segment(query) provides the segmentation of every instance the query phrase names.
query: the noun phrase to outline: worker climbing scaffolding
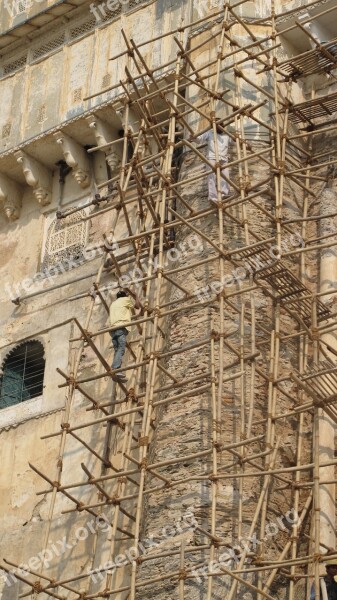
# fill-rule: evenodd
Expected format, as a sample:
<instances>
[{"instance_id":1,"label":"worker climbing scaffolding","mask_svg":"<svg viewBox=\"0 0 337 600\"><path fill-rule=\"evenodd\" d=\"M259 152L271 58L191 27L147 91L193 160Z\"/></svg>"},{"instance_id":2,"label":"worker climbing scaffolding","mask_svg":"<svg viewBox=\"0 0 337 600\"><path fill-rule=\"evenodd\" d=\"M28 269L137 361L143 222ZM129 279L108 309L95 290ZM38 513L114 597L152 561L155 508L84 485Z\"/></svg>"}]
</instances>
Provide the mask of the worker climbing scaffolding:
<instances>
[{"instance_id":1,"label":"worker climbing scaffolding","mask_svg":"<svg viewBox=\"0 0 337 600\"><path fill-rule=\"evenodd\" d=\"M207 143L206 156L213 169L217 162L217 154L221 169L220 186L221 199L229 198L230 193L229 186L227 181L229 172L225 166L228 162L228 155L229 137L225 132L221 125L221 119L217 118L215 123L216 135L211 128L200 135L190 135L190 141L195 141L200 144ZM217 205L218 201L217 180L216 172L214 170L208 174L208 198L210 202Z\"/></svg>"},{"instance_id":2,"label":"worker climbing scaffolding","mask_svg":"<svg viewBox=\"0 0 337 600\"><path fill-rule=\"evenodd\" d=\"M113 61L126 66L112 98L113 116L121 120L122 129L87 151L109 158L108 180L100 182L108 205L100 209L96 197L85 206L92 212L82 218L119 237L118 247L101 258L93 288L80 294L88 304L85 322L74 319L68 371L58 369L68 393L60 427L43 437L61 437L53 478L39 465L31 469L49 484L43 495L51 495L48 523L42 553L55 543L60 519L69 530L66 513L74 513L79 523L84 514L107 517L112 525L108 540L84 540L80 566L66 560L45 576L31 568L20 578L25 586L22 597L41 589L44 596L85 599L108 597L134 599L171 597L188 600L198 594L199 598L236 600L252 592L254 599L275 598L274 589L288 575L290 592L286 600L294 600L292 586L297 577L305 578L308 595L314 575L316 599L319 595L318 559L323 532L311 547L303 531L312 516L313 529L319 530L319 493L325 493L326 484L320 473L318 435L314 439L315 466L305 461L312 449L308 428L319 425L319 412L337 410L330 398L307 400L308 378L335 377L335 365L320 365L319 354L327 349L317 337L331 313L305 281L305 248L287 253L287 264L280 260L274 270L264 270L251 280L238 278L229 294L219 287L232 272L244 271L259 256L270 256L270 247L299 232L298 221L312 225L307 202L317 191L309 173L316 168L319 183L325 176L314 147L308 152L299 146L289 125L291 86L279 82L271 40L276 38L275 16L268 15L268 38L255 40L256 27L248 19L249 40L239 37L243 20L228 3L209 24L219 53L198 52L210 42L198 22L161 35L176 56L156 73L150 60L157 55L153 39L138 44L122 30L126 47ZM158 534L158 523L180 522L182 506L195 500L202 522L195 535L162 540L139 560L114 562L142 544L142 535ZM140 291L143 313L137 323L138 335L127 344L134 311L141 307L138 298L129 288L120 289L110 306L105 294L111 289L110 266L120 284L128 272ZM283 527L265 543L265 528L271 529L276 507L298 507L299 519L289 530ZM198 240L199 256L187 251L177 265L169 265L169 256L177 257L192 233ZM272 69L273 89L263 87L255 68ZM82 567L82 556L89 557L100 576L97 585ZM208 285L218 293L211 303L192 292ZM235 569L222 568L221 552L228 548L235 560ZM234 98L227 99L222 73L231 72ZM122 363L127 346L132 358L128 363L129 389L121 384L127 380ZM113 362L103 357L108 332L114 349ZM261 94L270 104L271 116L265 119ZM207 180L209 201L219 209L216 217L203 192ZM295 375L289 372L289 356L300 371ZM207 145L205 154L187 139L193 140ZM202 576L194 575L194 562L202 564ZM248 542L238 553L236 542L244 537ZM84 403L94 416L81 418ZM94 131L104 129L104 123L96 117ZM291 440L292 447L283 453L283 439ZM257 48L252 78L251 54L256 44ZM314 348L314 366L306 364ZM229 162L229 136L234 141ZM111 151L116 142L121 157ZM102 95L99 88L88 100ZM90 356L94 365L88 373ZM324 463L334 466L329 456ZM240 72L236 62L244 62Z\"/></svg>"},{"instance_id":3,"label":"worker climbing scaffolding","mask_svg":"<svg viewBox=\"0 0 337 600\"><path fill-rule=\"evenodd\" d=\"M335 577L337 573L337 559L331 559L327 560L325 564L326 572L325 576L320 578L320 600L337 600L337 584L335 580ZM315 586L313 583L310 595L310 600L316 600L317 597L315 593Z\"/></svg>"},{"instance_id":4,"label":"worker climbing scaffolding","mask_svg":"<svg viewBox=\"0 0 337 600\"><path fill-rule=\"evenodd\" d=\"M112 369L119 369L122 364L122 360L125 352L127 337L131 328L126 325L130 324L132 316L132 308L140 309L140 303L137 295L134 304L126 290L120 290L116 296L116 300L111 303L109 316L110 320L110 325L114 328L110 333L114 350L114 357L112 365ZM122 373L117 373L116 376L120 381L127 382L127 377Z\"/></svg>"}]
</instances>

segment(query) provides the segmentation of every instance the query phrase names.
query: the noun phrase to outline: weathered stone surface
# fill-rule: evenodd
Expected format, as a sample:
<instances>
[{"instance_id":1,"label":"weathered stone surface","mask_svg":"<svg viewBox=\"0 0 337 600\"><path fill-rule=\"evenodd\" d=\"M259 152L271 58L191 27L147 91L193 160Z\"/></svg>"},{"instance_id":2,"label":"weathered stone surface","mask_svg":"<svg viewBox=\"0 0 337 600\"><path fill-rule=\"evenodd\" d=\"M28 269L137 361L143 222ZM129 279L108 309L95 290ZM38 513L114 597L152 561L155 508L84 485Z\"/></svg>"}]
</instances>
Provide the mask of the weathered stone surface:
<instances>
[{"instance_id":1,"label":"weathered stone surface","mask_svg":"<svg viewBox=\"0 0 337 600\"><path fill-rule=\"evenodd\" d=\"M83 148L102 142L83 117L96 109L115 140L126 113L116 114L101 105L113 97L114 89L85 103L83 97L99 90L108 74L112 88L124 75L124 58L109 72L108 58L122 51L121 20L115 20L13 75L0 81L3 108L0 118L1 141L0 170L15 180L14 189L24 186L20 219L18 212L0 213L1 279L0 299L1 365L12 348L28 338L40 340L45 348L46 366L43 395L0 411L1 448L0 499L0 555L37 571L51 511L53 515L48 545L51 555L45 574L52 578L66 579L104 565L115 536L121 555L133 545L128 529L135 525L124 514L117 533L99 528L93 517L76 508L76 503L95 504L99 515L104 495L99 488L79 485L70 491L75 501L57 493L54 507L50 485L29 468L28 461L54 481L61 466L63 485L87 481L81 462L97 477L115 472L125 464L124 431L133 426L138 436L142 410L122 421L126 429L97 425L80 430L84 443L96 451L98 458L72 435L67 435L62 465L60 461L60 436L40 440L42 436L59 431L66 414L68 396L56 367L70 374L78 345L78 327L68 321L76 317L92 333L108 325L108 314L91 287L102 257L103 232L115 235L114 253L123 259L123 273L128 283L134 278L134 246L121 243L129 232L124 218L114 227L109 211L96 217L99 207L85 208L88 221L86 252L81 264L57 274L41 274L48 228L58 210L85 206L109 176L104 153L84 154ZM293 468L301 441L303 465L312 461L312 418L304 413L302 437L298 437L298 418L271 420L272 411L280 416L294 410L299 399L298 389L287 376L301 366L298 340L287 337L294 332L295 320L281 308L280 346L275 372L279 387L273 381L270 340L265 338L275 327L278 308L271 291L258 289L235 296L241 285L256 285L246 264L236 264L226 259L222 268L231 281L224 291L226 299L220 316L219 260L215 248L184 225L178 227L174 251L164 257L165 270L185 265L194 266L172 276L179 286L162 284L161 303L179 303L185 289L199 305L159 321L165 337L158 336L158 347L168 351L186 349L167 358L164 366L177 381L198 377L198 382L186 382L182 391L194 393L176 401L173 392L160 391L171 379L161 374L156 378L155 402L173 396L173 400L159 408L151 433L149 462L174 461L157 469L163 477L180 483L145 496L141 516L141 541L146 549L139 561L139 579L160 578L153 585L137 589L137 600L178 598L178 578L182 543L188 568L206 567L210 558L209 534L215 517L215 535L222 543L214 549L214 560L248 536L262 489L263 478L245 480L238 477L249 466L260 471L269 467L274 443L279 442L275 468ZM253 203L239 204L223 212L223 227L214 209L192 223L216 245L223 234L224 252L233 252L259 238L275 236L275 181L271 177ZM293 506L295 489L288 473L284 479L274 478L268 490L267 510L255 520L256 557L276 559L291 539L291 521L285 516ZM137 9L122 22L128 36L136 32L138 43L179 25L184 10L178 1L168 8L159 2ZM97 356L87 342L81 352L78 377L92 379L85 389L99 404L125 399L105 374ZM33 194L17 164L13 148L31 139L31 153L51 171L48 201L38 206ZM283 259L286 266L304 279L309 291L319 292L320 257L336 258L334 248ZM65 157L51 136L66 123L74 147L86 161L67 160L69 166L80 171L77 183L68 172L61 187L58 161ZM284 181L283 219L301 218L304 202L308 202L308 214L316 214L317 205L292 182ZM223 353L224 377L242 372L240 377L224 381L218 403L221 408L221 423L214 423L212 388L199 392L197 388L211 380L213 366L218 387L221 348ZM331 167L327 186L314 179L311 188L319 193L321 216L335 211L336 198L335 170ZM79 390L75 391L70 423L78 425L103 416ZM206 176L184 191L183 197L196 212L209 210ZM153 69L172 58L175 52L168 39L154 41L146 50L145 57ZM296 233L311 239L336 232L336 219L294 226ZM207 577L185 579L185 600L207 600ZM213 454L176 463L175 458L213 449L213 432L217 430L217 469L234 477L216 480L209 476L214 471ZM115 296L118 275L112 261L102 274L103 295L108 305ZM264 182L270 174L270 164L258 159L250 161L246 184ZM271 3L261 0L238 7L240 16L262 18L269 13ZM194 177L201 170L201 161L188 152L183 157L180 178ZM214 579L213 598L226 598L233 580L225 574ZM151 327L146 340L135 341L135 335L128 339L135 354L145 345L145 360L153 361ZM25 587L16 581L9 586L0 580L0 599L15 600ZM139 474L134 474L136 484L128 482L122 492L131 496L122 506L134 515ZM95 339L100 354L111 364L112 348L108 332ZM251 132L251 151L258 152L265 147L264 131L255 125ZM315 136L314 148L319 154L337 142L333 132L328 136ZM271 594L286 599L288 581L282 574L275 579ZM239 443L246 434L249 422L250 437L259 438L244 451L224 449L229 445ZM130 584L130 563L113 575L113 585ZM308 518L299 539L298 555L307 555L307 536L312 534ZM77 590L93 594L104 586L99 580L78 584ZM1 4L0 21L3 32L23 18L10 18ZM312 80L294 88L294 98L301 100L311 92ZM317 92L334 92L336 86L322 76L317 77ZM197 63L216 55L216 42L203 46ZM107 482L102 489L117 497L125 481ZM260 101L263 93L242 88L243 102ZM148 370L140 370L140 395L149 390ZM282 254L297 247L284 228ZM241 360L251 348L255 324L256 362ZM139 208L136 202L127 210L131 225L135 225ZM102 463L107 447L114 454L112 470ZM111 525L116 509L113 502L102 511ZM331 276L322 282L335 292L336 274L332 265ZM298 0L277 2L279 10L300 6ZM242 171L234 166L229 175L239 188ZM270 33L271 26L258 24L254 31L258 37ZM237 41L247 40L244 28L237 24L234 31ZM159 484L157 476L147 473L145 489ZM223 86L234 88L234 77L221 74ZM262 74L258 84L270 90L270 75ZM241 587L237 597L255 600L254 594ZM301 487L298 503L302 508L309 492ZM114 173L120 150L107 161ZM269 104L257 114L269 123ZM254 78L257 65L250 61L246 73ZM177 200L177 210L185 218L189 211ZM191 101L200 96L200 87L192 86ZM229 158L236 160L237 146L232 142ZM134 435L132 450L136 456L140 440ZM45 292L26 300L21 298L39 289ZM116 191L103 207L109 207L118 198ZM309 367L313 359L311 346L305 355ZM325 301L334 310L335 296L331 294ZM38 3L41 10L52 7L53 1ZM85 318L93 301L92 317L88 326ZM150 291L151 316L156 296ZM69 31L67 17L58 26ZM37 12L37 2L30 9L29 16ZM304 471L301 484L312 476ZM136 116L131 114L131 123L136 127ZM107 184L100 194L111 192ZM334 342L334 333L324 339ZM254 413L250 403L255 394ZM215 359L212 366L211 341ZM159 580L170 572L172 578Z\"/></svg>"}]
</instances>

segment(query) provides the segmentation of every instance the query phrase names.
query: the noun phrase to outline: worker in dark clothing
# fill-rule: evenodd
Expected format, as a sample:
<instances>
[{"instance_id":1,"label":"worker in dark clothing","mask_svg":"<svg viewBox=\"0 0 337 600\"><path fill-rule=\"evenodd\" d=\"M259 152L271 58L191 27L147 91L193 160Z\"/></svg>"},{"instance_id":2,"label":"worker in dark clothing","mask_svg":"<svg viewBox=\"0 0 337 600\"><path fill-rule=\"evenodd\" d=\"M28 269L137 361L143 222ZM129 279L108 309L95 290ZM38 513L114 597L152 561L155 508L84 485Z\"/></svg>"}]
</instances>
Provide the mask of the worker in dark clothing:
<instances>
[{"instance_id":1,"label":"worker in dark clothing","mask_svg":"<svg viewBox=\"0 0 337 600\"><path fill-rule=\"evenodd\" d=\"M325 565L326 571L326 575L320 578L320 600L337 600L337 584L335 580L335 576L337 576L337 558L326 561ZM310 600L316 600L315 592L315 588L314 583L311 589Z\"/></svg>"}]
</instances>

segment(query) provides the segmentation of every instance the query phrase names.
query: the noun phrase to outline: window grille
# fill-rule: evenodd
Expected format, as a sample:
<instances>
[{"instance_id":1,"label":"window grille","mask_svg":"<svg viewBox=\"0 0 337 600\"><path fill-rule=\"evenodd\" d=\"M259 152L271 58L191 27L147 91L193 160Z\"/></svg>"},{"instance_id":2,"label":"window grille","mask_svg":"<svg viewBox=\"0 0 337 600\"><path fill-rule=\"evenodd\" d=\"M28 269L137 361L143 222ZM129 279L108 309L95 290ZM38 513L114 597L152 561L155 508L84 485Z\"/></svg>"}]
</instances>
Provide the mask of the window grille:
<instances>
[{"instance_id":1,"label":"window grille","mask_svg":"<svg viewBox=\"0 0 337 600\"><path fill-rule=\"evenodd\" d=\"M82 88L77 88L73 90L73 101L74 103L81 102L82 100L83 93Z\"/></svg>"},{"instance_id":2,"label":"window grille","mask_svg":"<svg viewBox=\"0 0 337 600\"><path fill-rule=\"evenodd\" d=\"M42 271L45 271L51 267L57 267L61 272L70 268L76 263L81 264L83 257L83 249L86 245L87 231L87 224L81 220L86 214L84 209L62 219L55 218L49 227L48 231L45 251L45 255L42 266Z\"/></svg>"},{"instance_id":3,"label":"window grille","mask_svg":"<svg viewBox=\"0 0 337 600\"><path fill-rule=\"evenodd\" d=\"M19 15L24 12L26 12L27 8L30 8L30 0L19 0L18 4L17 5L17 10Z\"/></svg>"},{"instance_id":4,"label":"window grille","mask_svg":"<svg viewBox=\"0 0 337 600\"><path fill-rule=\"evenodd\" d=\"M46 106L44 105L42 105L39 107L37 121L39 123L43 123L44 120L46 120Z\"/></svg>"},{"instance_id":5,"label":"window grille","mask_svg":"<svg viewBox=\"0 0 337 600\"><path fill-rule=\"evenodd\" d=\"M11 352L5 361L2 368L2 374L0 380L0 409L8 407L36 397L42 395L45 365L44 352L43 345L37 341L31 341L19 346Z\"/></svg>"},{"instance_id":6,"label":"window grille","mask_svg":"<svg viewBox=\"0 0 337 600\"><path fill-rule=\"evenodd\" d=\"M93 17L77 26L70 29L70 39L72 40L78 38L95 29L95 27L97 22L94 16Z\"/></svg>"},{"instance_id":7,"label":"window grille","mask_svg":"<svg viewBox=\"0 0 337 600\"><path fill-rule=\"evenodd\" d=\"M129 0L128 4L126 6L126 11L132 10L134 8L138 6L143 3L145 3L140 0Z\"/></svg>"},{"instance_id":8,"label":"window grille","mask_svg":"<svg viewBox=\"0 0 337 600\"><path fill-rule=\"evenodd\" d=\"M32 60L37 60L42 57L62 47L65 41L65 33L64 31L59 34L51 39L47 40L43 43L35 48L33 51Z\"/></svg>"},{"instance_id":9,"label":"window grille","mask_svg":"<svg viewBox=\"0 0 337 600\"><path fill-rule=\"evenodd\" d=\"M15 16L25 13L26 11L30 9L31 5L31 0L16 0L13 4L15 12Z\"/></svg>"},{"instance_id":10,"label":"window grille","mask_svg":"<svg viewBox=\"0 0 337 600\"><path fill-rule=\"evenodd\" d=\"M2 127L2 138L4 139L9 137L11 132L11 123L8 123Z\"/></svg>"},{"instance_id":11,"label":"window grille","mask_svg":"<svg viewBox=\"0 0 337 600\"><path fill-rule=\"evenodd\" d=\"M32 63L57 50L62 49L64 45L93 31L98 27L115 19L123 12L128 12L139 6L148 2L148 0L130 0L126 3L122 3L118 0L116 0L111 11L104 5L102 14L99 10L99 17L98 21L93 15L86 19L76 25L67 24L58 30L51 39L44 37L40 44L36 44L30 55L25 51L21 50L21 54L4 63L1 60L0 74L0 78L7 76L21 69L27 64ZM17 14L26 12L31 6L31 0L16 0Z\"/></svg>"},{"instance_id":12,"label":"window grille","mask_svg":"<svg viewBox=\"0 0 337 600\"><path fill-rule=\"evenodd\" d=\"M104 75L103 79L102 80L102 87L103 89L109 87L111 83L111 74L107 73L109 74Z\"/></svg>"},{"instance_id":13,"label":"window grille","mask_svg":"<svg viewBox=\"0 0 337 600\"><path fill-rule=\"evenodd\" d=\"M4 65L2 69L2 75L5 76L9 75L17 71L25 66L27 61L27 53L24 54L20 56L20 57L10 61L5 64Z\"/></svg>"},{"instance_id":14,"label":"window grille","mask_svg":"<svg viewBox=\"0 0 337 600\"><path fill-rule=\"evenodd\" d=\"M104 23L109 21L121 14L122 10L122 5L120 2L116 2L116 7L112 10L105 8L104 11L105 14L102 14L102 17L100 22Z\"/></svg>"}]
</instances>

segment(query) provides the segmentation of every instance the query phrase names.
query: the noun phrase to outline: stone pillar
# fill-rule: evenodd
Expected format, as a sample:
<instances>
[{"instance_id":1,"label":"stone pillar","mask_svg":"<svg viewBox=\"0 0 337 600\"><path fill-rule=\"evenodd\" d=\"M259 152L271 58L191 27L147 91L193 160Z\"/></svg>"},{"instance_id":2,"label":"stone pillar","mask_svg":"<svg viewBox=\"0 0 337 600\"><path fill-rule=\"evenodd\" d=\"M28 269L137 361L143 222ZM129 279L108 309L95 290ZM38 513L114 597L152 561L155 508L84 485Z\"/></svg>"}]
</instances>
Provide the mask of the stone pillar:
<instances>
[{"instance_id":1,"label":"stone pillar","mask_svg":"<svg viewBox=\"0 0 337 600\"><path fill-rule=\"evenodd\" d=\"M196 459L185 464L180 462L170 466L160 472L167 478L181 479L181 485L150 496L146 501L145 528L143 534L145 540L155 539L156 547L148 552L166 552L179 548L184 541L187 553L189 548L203 544L204 538L196 528L197 523L207 529L211 504L211 481L188 481L189 476L200 468ZM201 392L195 392L185 399L169 403L162 408L159 415L152 450L153 462L173 459L181 453L187 455L210 448L211 420L210 391ZM207 308L201 306L196 310L174 314L167 325L169 333L169 348L185 347L211 334L211 314ZM185 380L197 375L210 372L210 343L201 347L172 356L164 366L179 380ZM178 227L174 250L166 255L167 268L195 263L201 253L205 258L212 250L204 246L202 240L189 229ZM141 567L140 579L144 579L179 569L179 556L175 555L160 559L155 559L144 563ZM161 600L179 597L175 582L172 586L168 580L164 588L160 582L150 588L140 589L137 596L140 600ZM183 192L184 199L196 210L201 210L208 206L207 189L204 181L199 181ZM206 273L203 265L179 274L175 279L191 292L197 294L199 287L205 283ZM205 581L198 582L188 579L185 584L185 600L205 600ZM200 161L193 157L184 159L180 177L191 176L200 169ZM195 222L196 226L205 229L211 229L211 236L216 236L216 217L211 216ZM173 285L168 292L168 300L172 301L179 296L179 290ZM207 560L203 552L197 554L198 561ZM183 206L178 206L179 212L185 216L186 212ZM174 396L173 390L160 397ZM176 262L170 260L171 253Z\"/></svg>"},{"instance_id":2,"label":"stone pillar","mask_svg":"<svg viewBox=\"0 0 337 600\"><path fill-rule=\"evenodd\" d=\"M336 545L335 526L336 528L335 509L335 484L320 486L320 541L329 547L335 549ZM320 291L325 292L330 290L335 292L337 285L337 246L322 250L320 261ZM324 411L319 422L320 452L320 463L334 459L335 435L335 424ZM324 190L321 196L320 215L330 214L335 211L337 196L337 186L335 186L336 190L332 188ZM337 230L337 218L327 218L320 221L320 235L327 235ZM334 480L334 466L320 468L320 480ZM332 332L325 335L321 338L337 351L337 342L335 334ZM329 296L323 296L323 301L332 307L332 302L336 299L336 295ZM330 353L331 360L336 364L336 357ZM325 552L327 548L321 547L322 552ZM323 355L320 359L324 360Z\"/></svg>"}]
</instances>

